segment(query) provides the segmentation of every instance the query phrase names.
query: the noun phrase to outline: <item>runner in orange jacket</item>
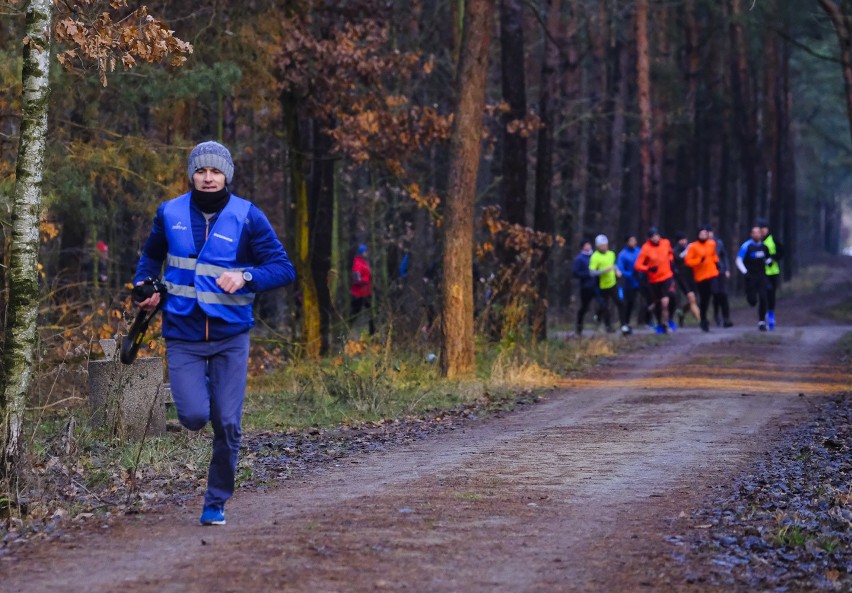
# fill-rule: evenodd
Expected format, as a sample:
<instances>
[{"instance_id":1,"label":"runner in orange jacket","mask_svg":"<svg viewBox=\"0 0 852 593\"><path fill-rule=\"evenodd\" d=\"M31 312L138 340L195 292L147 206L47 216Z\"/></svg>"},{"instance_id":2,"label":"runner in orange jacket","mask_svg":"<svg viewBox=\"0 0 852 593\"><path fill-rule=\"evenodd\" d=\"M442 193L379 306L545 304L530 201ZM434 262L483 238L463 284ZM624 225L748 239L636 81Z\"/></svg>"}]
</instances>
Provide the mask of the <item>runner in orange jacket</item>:
<instances>
[{"instance_id":1,"label":"runner in orange jacket","mask_svg":"<svg viewBox=\"0 0 852 593\"><path fill-rule=\"evenodd\" d=\"M668 304L674 293L675 289L672 266L673 252L670 240L662 238L659 231L655 226L648 230L648 239L643 245L637 258L634 269L647 275L649 286L649 291L653 300L658 324L656 330L658 334L666 334L669 321L668 316Z\"/></svg>"},{"instance_id":2,"label":"runner in orange jacket","mask_svg":"<svg viewBox=\"0 0 852 593\"><path fill-rule=\"evenodd\" d=\"M692 270L699 298L700 324L702 331L709 332L709 322L707 318L707 313L712 292L713 280L719 275L718 264L719 260L716 250L715 240L709 239L710 226L702 226L698 233L698 241L690 243L687 249L684 261Z\"/></svg>"}]
</instances>

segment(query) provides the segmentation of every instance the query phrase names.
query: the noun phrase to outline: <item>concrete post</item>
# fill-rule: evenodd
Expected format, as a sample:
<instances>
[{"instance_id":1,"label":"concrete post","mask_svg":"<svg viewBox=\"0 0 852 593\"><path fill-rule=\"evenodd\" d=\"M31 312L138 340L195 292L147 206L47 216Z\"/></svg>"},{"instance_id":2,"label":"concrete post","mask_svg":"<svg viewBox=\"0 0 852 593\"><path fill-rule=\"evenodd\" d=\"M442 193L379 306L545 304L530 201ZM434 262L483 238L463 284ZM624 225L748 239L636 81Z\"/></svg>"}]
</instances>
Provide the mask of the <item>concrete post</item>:
<instances>
[{"instance_id":1,"label":"concrete post","mask_svg":"<svg viewBox=\"0 0 852 593\"><path fill-rule=\"evenodd\" d=\"M108 425L123 439L139 440L145 435L158 435L166 433L162 357L139 358L131 365L123 365L119 359L115 340L101 340L101 345L106 355L105 360L89 361L89 404L95 425Z\"/></svg>"}]
</instances>

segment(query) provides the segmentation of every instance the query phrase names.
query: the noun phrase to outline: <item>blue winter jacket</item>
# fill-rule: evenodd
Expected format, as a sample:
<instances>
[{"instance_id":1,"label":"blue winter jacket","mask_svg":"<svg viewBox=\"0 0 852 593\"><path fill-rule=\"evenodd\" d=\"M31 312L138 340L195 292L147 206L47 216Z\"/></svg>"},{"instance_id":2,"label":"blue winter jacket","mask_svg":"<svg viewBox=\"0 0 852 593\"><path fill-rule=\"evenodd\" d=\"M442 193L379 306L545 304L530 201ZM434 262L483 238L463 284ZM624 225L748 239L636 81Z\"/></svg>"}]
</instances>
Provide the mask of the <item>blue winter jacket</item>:
<instances>
[{"instance_id":1,"label":"blue winter jacket","mask_svg":"<svg viewBox=\"0 0 852 593\"><path fill-rule=\"evenodd\" d=\"M255 293L275 289L292 283L296 276L295 270L271 225L260 209L253 205L249 209L239 240L236 262L250 262L249 268L253 277L249 287ZM254 326L254 319L241 323L231 323L216 317L208 316L196 302L189 315L177 315L163 311L163 336L168 339L192 341L210 341L224 339L247 331ZM134 284L149 276L160 277L168 254L168 243L164 226L164 203L157 210L152 230L143 248L134 279ZM197 251L201 252L207 232L212 235L218 213L207 222L202 211L192 202L190 208L190 220L193 238Z\"/></svg>"},{"instance_id":2,"label":"blue winter jacket","mask_svg":"<svg viewBox=\"0 0 852 593\"><path fill-rule=\"evenodd\" d=\"M573 263L573 276L579 280L580 288L583 289L595 289L598 283L598 278L591 276L589 268L591 253L585 254L581 252L578 254Z\"/></svg>"},{"instance_id":3,"label":"blue winter jacket","mask_svg":"<svg viewBox=\"0 0 852 593\"><path fill-rule=\"evenodd\" d=\"M624 247L618 254L616 265L621 272L625 283L633 288L637 288L641 285L634 270L635 263L641 249L638 246L634 248Z\"/></svg>"}]
</instances>

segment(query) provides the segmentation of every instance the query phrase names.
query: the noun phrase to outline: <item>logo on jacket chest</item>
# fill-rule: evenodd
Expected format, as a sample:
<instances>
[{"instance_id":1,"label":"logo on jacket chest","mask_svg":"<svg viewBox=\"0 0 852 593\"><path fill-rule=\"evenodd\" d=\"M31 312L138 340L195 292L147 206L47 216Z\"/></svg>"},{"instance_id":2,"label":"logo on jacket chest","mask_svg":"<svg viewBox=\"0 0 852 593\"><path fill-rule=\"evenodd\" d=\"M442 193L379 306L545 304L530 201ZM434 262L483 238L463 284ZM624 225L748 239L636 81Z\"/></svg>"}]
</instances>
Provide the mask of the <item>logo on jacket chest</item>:
<instances>
[{"instance_id":1,"label":"logo on jacket chest","mask_svg":"<svg viewBox=\"0 0 852 593\"><path fill-rule=\"evenodd\" d=\"M170 228L173 230L184 231L188 230L188 227L183 224L182 221L179 221Z\"/></svg>"}]
</instances>

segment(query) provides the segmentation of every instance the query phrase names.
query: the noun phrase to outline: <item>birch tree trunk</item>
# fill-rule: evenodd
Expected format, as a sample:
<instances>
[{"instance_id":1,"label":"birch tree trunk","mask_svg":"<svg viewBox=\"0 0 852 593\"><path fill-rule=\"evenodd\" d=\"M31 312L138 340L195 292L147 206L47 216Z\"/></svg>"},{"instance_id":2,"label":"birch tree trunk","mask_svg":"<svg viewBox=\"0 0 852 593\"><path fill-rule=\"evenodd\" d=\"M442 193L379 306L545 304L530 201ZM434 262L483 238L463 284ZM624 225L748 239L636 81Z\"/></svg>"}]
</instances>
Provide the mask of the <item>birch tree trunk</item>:
<instances>
[{"instance_id":1,"label":"birch tree trunk","mask_svg":"<svg viewBox=\"0 0 852 593\"><path fill-rule=\"evenodd\" d=\"M458 100L450 149L450 164L448 190L444 215L443 277L442 288L443 307L442 314L442 372L445 377L453 378L471 374L475 365L474 337L473 276L473 226L477 176L480 158L489 46L491 37L494 0L467 0L465 9L461 53L457 77Z\"/></svg>"},{"instance_id":2,"label":"birch tree trunk","mask_svg":"<svg viewBox=\"0 0 852 593\"><path fill-rule=\"evenodd\" d=\"M37 340L36 323L39 293L37 275L40 218L45 149L47 141L47 125L51 44L51 12L54 3L50 0L30 0L26 8L26 35L24 39L22 76L23 102L20 143L18 149L12 220L12 241L9 276L10 288L5 335L3 388L0 403L3 415L3 440L4 462L0 472L10 477L14 475L24 447L22 436L27 395L32 380L34 352Z\"/></svg>"}]
</instances>

